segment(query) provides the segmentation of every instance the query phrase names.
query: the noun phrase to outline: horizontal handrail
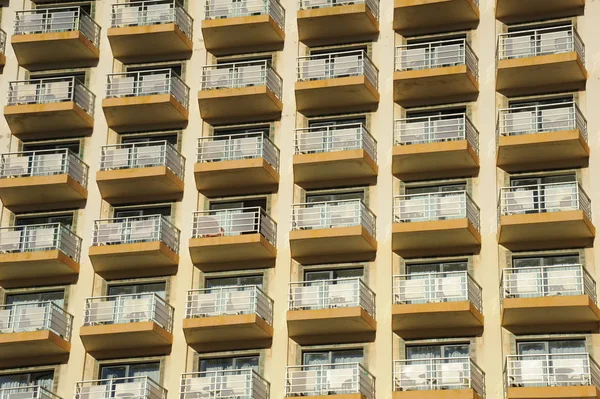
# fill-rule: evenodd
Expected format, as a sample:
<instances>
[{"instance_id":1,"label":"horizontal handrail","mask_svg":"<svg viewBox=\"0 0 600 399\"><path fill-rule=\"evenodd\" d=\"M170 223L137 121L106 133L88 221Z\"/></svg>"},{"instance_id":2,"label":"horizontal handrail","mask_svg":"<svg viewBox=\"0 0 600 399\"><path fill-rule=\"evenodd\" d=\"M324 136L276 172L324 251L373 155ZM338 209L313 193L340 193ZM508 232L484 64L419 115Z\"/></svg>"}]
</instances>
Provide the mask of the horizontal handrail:
<instances>
[{"instance_id":1,"label":"horizontal handrail","mask_svg":"<svg viewBox=\"0 0 600 399\"><path fill-rule=\"evenodd\" d=\"M296 129L295 142L295 154L304 154L323 153L359 149L364 149L371 157L375 162L377 159L377 143L373 136L368 131L363 123L349 123L345 124L330 125Z\"/></svg>"},{"instance_id":2,"label":"horizontal handrail","mask_svg":"<svg viewBox=\"0 0 600 399\"><path fill-rule=\"evenodd\" d=\"M29 399L63 399L40 385L29 385L27 386L19 386L4 388L0 389L0 399L26 398Z\"/></svg>"},{"instance_id":3,"label":"horizontal handrail","mask_svg":"<svg viewBox=\"0 0 600 399\"><path fill-rule=\"evenodd\" d=\"M368 399L374 399L375 395L375 377L370 373L359 363L338 363L336 364L304 365L298 366L288 366L286 374L285 396L315 396L328 395L351 394L356 393L361 394Z\"/></svg>"},{"instance_id":4,"label":"horizontal handrail","mask_svg":"<svg viewBox=\"0 0 600 399\"><path fill-rule=\"evenodd\" d=\"M178 0L143 0L141 1L132 1L125 3L112 4L111 23L111 27L121 27L142 26L175 23L189 39L193 39L193 19Z\"/></svg>"},{"instance_id":5,"label":"horizontal handrail","mask_svg":"<svg viewBox=\"0 0 600 399\"><path fill-rule=\"evenodd\" d=\"M306 81L332 79L351 76L365 76L376 89L378 86L378 70L370 59L365 50L352 50L350 51L341 51L323 54L318 54L298 57L298 81Z\"/></svg>"},{"instance_id":6,"label":"horizontal handrail","mask_svg":"<svg viewBox=\"0 0 600 399\"><path fill-rule=\"evenodd\" d=\"M364 227L372 237L376 237L376 217L372 211L366 206L362 200L352 200L330 201L307 203L297 203L292 205L292 230L310 230L341 227L360 226Z\"/></svg>"},{"instance_id":7,"label":"horizontal handrail","mask_svg":"<svg viewBox=\"0 0 600 399\"><path fill-rule=\"evenodd\" d=\"M42 302L21 303L6 305L0 305L0 334L6 333L27 332L43 330L48 330L53 332L69 342L71 335L73 316L68 313L52 301L44 301Z\"/></svg>"},{"instance_id":8,"label":"horizontal handrail","mask_svg":"<svg viewBox=\"0 0 600 399\"><path fill-rule=\"evenodd\" d=\"M182 374L180 388L180 399L196 399L199 397L205 397L219 399L224 399L233 397L243 399L269 399L270 395L270 384L252 369L239 369L237 370L229 370L207 371Z\"/></svg>"},{"instance_id":9,"label":"horizontal handrail","mask_svg":"<svg viewBox=\"0 0 600 399\"><path fill-rule=\"evenodd\" d=\"M140 399L166 399L168 391L149 377L127 377L125 378L112 378L97 380L89 380L77 382L75 389L74 399L88 399L92 397L95 399L104 399L130 397Z\"/></svg>"},{"instance_id":10,"label":"horizontal handrail","mask_svg":"<svg viewBox=\"0 0 600 399\"><path fill-rule=\"evenodd\" d=\"M366 4L368 8L375 17L377 19L379 19L379 0L298 0L298 9L301 10L319 9L322 8L337 7L347 5L362 4Z\"/></svg>"},{"instance_id":11,"label":"horizontal handrail","mask_svg":"<svg viewBox=\"0 0 600 399\"><path fill-rule=\"evenodd\" d=\"M279 170L280 149L269 139L267 134L261 131L224 135L216 135L198 138L197 157L197 162L201 163L261 158L265 159L275 170Z\"/></svg>"},{"instance_id":12,"label":"horizontal handrail","mask_svg":"<svg viewBox=\"0 0 600 399\"><path fill-rule=\"evenodd\" d=\"M80 260L80 256L82 239L79 237L66 226L60 223L52 223L48 224L43 224L16 226L0 228L0 253L15 253L32 252L54 250L59 250L77 262Z\"/></svg>"},{"instance_id":13,"label":"horizontal handrail","mask_svg":"<svg viewBox=\"0 0 600 399\"><path fill-rule=\"evenodd\" d=\"M262 15L267 15L271 16L281 29L284 30L285 24L285 11L279 0L270 0L266 1L258 0L243 0L239 1L227 0L208 0L205 5L205 19L209 20L214 19L218 19L244 17Z\"/></svg>"},{"instance_id":14,"label":"horizontal handrail","mask_svg":"<svg viewBox=\"0 0 600 399\"><path fill-rule=\"evenodd\" d=\"M553 54L558 54L570 52L576 52L585 64L585 48L583 42L574 26L570 25L562 25L564 26L549 27L504 33L498 36L498 60L523 58L530 57Z\"/></svg>"}]
</instances>

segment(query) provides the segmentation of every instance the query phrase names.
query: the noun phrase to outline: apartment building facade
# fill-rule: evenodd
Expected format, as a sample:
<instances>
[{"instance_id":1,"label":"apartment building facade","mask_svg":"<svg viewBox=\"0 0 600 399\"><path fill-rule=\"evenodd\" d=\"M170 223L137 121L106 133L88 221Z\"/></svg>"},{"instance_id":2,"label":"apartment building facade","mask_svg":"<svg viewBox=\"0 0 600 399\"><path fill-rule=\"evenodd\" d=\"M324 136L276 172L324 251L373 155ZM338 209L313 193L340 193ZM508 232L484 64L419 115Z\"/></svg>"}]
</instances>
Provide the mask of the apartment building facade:
<instances>
[{"instance_id":1,"label":"apartment building facade","mask_svg":"<svg viewBox=\"0 0 600 399\"><path fill-rule=\"evenodd\" d=\"M597 76L599 4L591 0L518 1L514 0L206 0L23 0L0 2L0 86L5 123L0 140L0 399L219 398L261 399L306 396L346 399L489 398L532 399L600 398L600 351L594 240L600 190L592 171L597 163L600 85Z\"/></svg>"}]
</instances>

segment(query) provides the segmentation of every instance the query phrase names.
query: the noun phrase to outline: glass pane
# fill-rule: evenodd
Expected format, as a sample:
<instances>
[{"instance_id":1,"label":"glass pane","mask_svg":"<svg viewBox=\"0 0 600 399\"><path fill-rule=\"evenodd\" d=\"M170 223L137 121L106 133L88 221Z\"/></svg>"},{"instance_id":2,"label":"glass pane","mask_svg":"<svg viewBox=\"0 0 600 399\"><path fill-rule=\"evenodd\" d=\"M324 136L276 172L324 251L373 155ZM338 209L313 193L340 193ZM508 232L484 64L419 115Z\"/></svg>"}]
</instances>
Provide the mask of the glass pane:
<instances>
[{"instance_id":1,"label":"glass pane","mask_svg":"<svg viewBox=\"0 0 600 399\"><path fill-rule=\"evenodd\" d=\"M362 349L355 349L357 350L336 351L332 351L331 356L331 361L333 364L348 363L363 363L363 353Z\"/></svg>"},{"instance_id":2,"label":"glass pane","mask_svg":"<svg viewBox=\"0 0 600 399\"><path fill-rule=\"evenodd\" d=\"M234 358L216 358L214 359L205 359L201 360L200 365L200 371L212 371L233 370Z\"/></svg>"},{"instance_id":3,"label":"glass pane","mask_svg":"<svg viewBox=\"0 0 600 399\"><path fill-rule=\"evenodd\" d=\"M446 272L463 272L468 270L468 266L467 262L447 262L449 263L444 263L441 265L442 267L441 271Z\"/></svg>"},{"instance_id":4,"label":"glass pane","mask_svg":"<svg viewBox=\"0 0 600 399\"><path fill-rule=\"evenodd\" d=\"M333 274L332 271L306 271L305 274L304 280L307 281L311 281L328 280L333 278Z\"/></svg>"},{"instance_id":5,"label":"glass pane","mask_svg":"<svg viewBox=\"0 0 600 399\"><path fill-rule=\"evenodd\" d=\"M469 355L469 345L467 344L461 344L459 345L448 345L444 346L444 351L443 356L447 358L460 357L468 357Z\"/></svg>"},{"instance_id":6,"label":"glass pane","mask_svg":"<svg viewBox=\"0 0 600 399\"><path fill-rule=\"evenodd\" d=\"M31 373L27 373L4 375L0 375L0 389L22 387L24 386L37 385L41 386L47 389L51 389L52 387L54 373L51 369L46 371L43 371Z\"/></svg>"},{"instance_id":7,"label":"glass pane","mask_svg":"<svg viewBox=\"0 0 600 399\"><path fill-rule=\"evenodd\" d=\"M304 365L313 365L326 364L330 363L329 354L329 352L311 352L307 353L304 353L303 357L304 359Z\"/></svg>"},{"instance_id":8,"label":"glass pane","mask_svg":"<svg viewBox=\"0 0 600 399\"><path fill-rule=\"evenodd\" d=\"M306 202L311 203L320 202L335 201L350 200L354 199L363 200L364 198L364 191L359 191L357 192L331 193L327 194L307 194L306 198Z\"/></svg>"},{"instance_id":9,"label":"glass pane","mask_svg":"<svg viewBox=\"0 0 600 399\"><path fill-rule=\"evenodd\" d=\"M559 354L586 353L585 340L559 340L555 341L549 341L548 345L549 347L550 354Z\"/></svg>"},{"instance_id":10,"label":"glass pane","mask_svg":"<svg viewBox=\"0 0 600 399\"><path fill-rule=\"evenodd\" d=\"M263 280L263 276L245 276L239 278L239 285L244 286L249 286L253 285L262 288Z\"/></svg>"},{"instance_id":11,"label":"glass pane","mask_svg":"<svg viewBox=\"0 0 600 399\"><path fill-rule=\"evenodd\" d=\"M16 217L15 226L27 226L41 224L59 223L63 223L65 226L70 227L73 225L73 214L67 214L63 215L43 215L34 217L18 216Z\"/></svg>"},{"instance_id":12,"label":"glass pane","mask_svg":"<svg viewBox=\"0 0 600 399\"><path fill-rule=\"evenodd\" d=\"M406 346L406 356L408 360L422 359L441 358L441 347L436 345L430 346Z\"/></svg>"},{"instance_id":13,"label":"glass pane","mask_svg":"<svg viewBox=\"0 0 600 399\"><path fill-rule=\"evenodd\" d=\"M361 268L355 268L353 269L346 269L334 270L334 278L346 278L359 277L363 277L363 269Z\"/></svg>"},{"instance_id":14,"label":"glass pane","mask_svg":"<svg viewBox=\"0 0 600 399\"><path fill-rule=\"evenodd\" d=\"M543 354L547 354L547 342L518 342L517 345L517 350L519 355L526 355Z\"/></svg>"},{"instance_id":15,"label":"glass pane","mask_svg":"<svg viewBox=\"0 0 600 399\"><path fill-rule=\"evenodd\" d=\"M441 265L439 264L414 264L412 265L406 265L406 268L407 274L417 274L432 273L436 273L440 271L441 269Z\"/></svg>"},{"instance_id":16,"label":"glass pane","mask_svg":"<svg viewBox=\"0 0 600 399\"><path fill-rule=\"evenodd\" d=\"M166 141L171 144L175 146L177 145L177 134L172 134L170 135L159 135L137 136L139 135L133 136L123 136L121 141L123 144L132 143L139 143L153 141Z\"/></svg>"},{"instance_id":17,"label":"glass pane","mask_svg":"<svg viewBox=\"0 0 600 399\"><path fill-rule=\"evenodd\" d=\"M159 295L163 300L166 296L165 292L166 290L166 283L147 283L149 284L120 285L110 286L108 290L108 296L125 295L142 294L151 293L155 293Z\"/></svg>"},{"instance_id":18,"label":"glass pane","mask_svg":"<svg viewBox=\"0 0 600 399\"><path fill-rule=\"evenodd\" d=\"M223 287L229 287L238 285L238 278L236 277L232 277L228 278L223 278L207 279L206 282L206 288Z\"/></svg>"},{"instance_id":19,"label":"glass pane","mask_svg":"<svg viewBox=\"0 0 600 399\"><path fill-rule=\"evenodd\" d=\"M243 369L252 369L257 372L258 372L259 362L259 357L257 356L247 356L249 357L244 357L236 358L234 364L234 368L238 370Z\"/></svg>"},{"instance_id":20,"label":"glass pane","mask_svg":"<svg viewBox=\"0 0 600 399\"><path fill-rule=\"evenodd\" d=\"M136 209L115 209L114 216L115 218L124 217L132 217L143 216L160 215L167 216L167 217L171 215L171 206L163 206L159 207L148 207Z\"/></svg>"},{"instance_id":21,"label":"glass pane","mask_svg":"<svg viewBox=\"0 0 600 399\"><path fill-rule=\"evenodd\" d=\"M513 267L517 268L532 267L538 267L543 265L543 263L542 258L538 257L533 257L535 258L513 258Z\"/></svg>"},{"instance_id":22,"label":"glass pane","mask_svg":"<svg viewBox=\"0 0 600 399\"><path fill-rule=\"evenodd\" d=\"M422 187L407 187L405 191L407 195L420 194L438 193L447 192L462 191L466 191L466 183L461 183L459 184L445 185L441 185Z\"/></svg>"},{"instance_id":23,"label":"glass pane","mask_svg":"<svg viewBox=\"0 0 600 399\"><path fill-rule=\"evenodd\" d=\"M127 366L123 365L119 366L105 366L101 368L101 372L100 379L108 379L123 378L127 377Z\"/></svg>"},{"instance_id":24,"label":"glass pane","mask_svg":"<svg viewBox=\"0 0 600 399\"><path fill-rule=\"evenodd\" d=\"M54 291L50 292L39 292L35 293L21 294L7 295L6 300L6 304L16 304L37 302L46 301L52 301L58 305L58 306L62 306L64 303L64 291Z\"/></svg>"},{"instance_id":25,"label":"glass pane","mask_svg":"<svg viewBox=\"0 0 600 399\"><path fill-rule=\"evenodd\" d=\"M141 363L139 364L134 364L130 365L129 373L128 377L147 377L151 378L154 382L159 382L160 378L160 363Z\"/></svg>"}]
</instances>

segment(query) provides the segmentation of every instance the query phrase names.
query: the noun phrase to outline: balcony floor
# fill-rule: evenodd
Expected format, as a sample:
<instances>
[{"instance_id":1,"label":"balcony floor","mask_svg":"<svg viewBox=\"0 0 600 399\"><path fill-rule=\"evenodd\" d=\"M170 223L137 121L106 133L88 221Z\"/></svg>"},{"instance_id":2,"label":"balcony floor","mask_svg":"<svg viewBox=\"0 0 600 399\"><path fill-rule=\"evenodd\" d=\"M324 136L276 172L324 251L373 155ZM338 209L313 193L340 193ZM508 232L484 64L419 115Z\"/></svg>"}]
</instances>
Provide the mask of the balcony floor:
<instances>
[{"instance_id":1,"label":"balcony floor","mask_svg":"<svg viewBox=\"0 0 600 399\"><path fill-rule=\"evenodd\" d=\"M443 390L439 390L418 390L396 391L392 392L392 399L429 399L433 398L440 399L483 399L474 389L457 389Z\"/></svg>"},{"instance_id":2,"label":"balcony floor","mask_svg":"<svg viewBox=\"0 0 600 399\"><path fill-rule=\"evenodd\" d=\"M50 282L58 284L61 283L73 283L79 274L80 264L59 250L44 251L9 253L0 254L0 286L5 288L18 287L33 287L37 285L46 285Z\"/></svg>"},{"instance_id":3,"label":"balcony floor","mask_svg":"<svg viewBox=\"0 0 600 399\"><path fill-rule=\"evenodd\" d=\"M73 101L39 104L7 105L4 109L4 115L6 120L13 135L21 140L58 138L86 136L91 134L94 123L94 118Z\"/></svg>"},{"instance_id":4,"label":"balcony floor","mask_svg":"<svg viewBox=\"0 0 600 399\"><path fill-rule=\"evenodd\" d=\"M0 198L4 206L14 212L33 211L72 208L78 208L84 205L88 195L88 191L77 181L67 174L59 174L48 176L36 176L9 178L0 179Z\"/></svg>"},{"instance_id":5,"label":"balcony floor","mask_svg":"<svg viewBox=\"0 0 600 399\"><path fill-rule=\"evenodd\" d=\"M252 86L250 87L217 89L213 90L200 90L198 93L198 102L202 119L209 124L248 122L270 120L276 120L280 118L283 107L281 100L266 86Z\"/></svg>"},{"instance_id":6,"label":"balcony floor","mask_svg":"<svg viewBox=\"0 0 600 399\"><path fill-rule=\"evenodd\" d=\"M309 230L295 230L290 232L290 238L291 256L300 263L339 262L349 261L370 260L374 259L377 249L377 244L376 239L361 226L352 226L348 227L338 227Z\"/></svg>"},{"instance_id":7,"label":"balcony floor","mask_svg":"<svg viewBox=\"0 0 600 399\"><path fill-rule=\"evenodd\" d=\"M279 184L279 172L263 158L256 158L252 159L236 160L214 162L195 163L194 170L197 190L207 197L215 197L231 195L239 195L259 193L276 192Z\"/></svg>"},{"instance_id":8,"label":"balcony floor","mask_svg":"<svg viewBox=\"0 0 600 399\"><path fill-rule=\"evenodd\" d=\"M571 385L573 386L551 387L508 387L506 397L508 399L600 399L600 390L595 386L579 386Z\"/></svg>"},{"instance_id":9,"label":"balcony floor","mask_svg":"<svg viewBox=\"0 0 600 399\"><path fill-rule=\"evenodd\" d=\"M357 76L343 77L328 79L296 82L295 87L296 106L297 110L307 116L321 115L327 113L374 111L377 109L380 97L376 87L373 86L365 75Z\"/></svg>"},{"instance_id":10,"label":"balcony floor","mask_svg":"<svg viewBox=\"0 0 600 399\"><path fill-rule=\"evenodd\" d=\"M66 362L69 356L71 345L70 343L54 333L47 330L40 330L40 331L8 333L0 334L0 367L5 368L29 366L44 364L59 363Z\"/></svg>"},{"instance_id":11,"label":"balcony floor","mask_svg":"<svg viewBox=\"0 0 600 399\"><path fill-rule=\"evenodd\" d=\"M418 35L430 33L449 32L471 29L475 29L479 23L479 8L473 0L394 0L394 29L404 36Z\"/></svg>"}]
</instances>

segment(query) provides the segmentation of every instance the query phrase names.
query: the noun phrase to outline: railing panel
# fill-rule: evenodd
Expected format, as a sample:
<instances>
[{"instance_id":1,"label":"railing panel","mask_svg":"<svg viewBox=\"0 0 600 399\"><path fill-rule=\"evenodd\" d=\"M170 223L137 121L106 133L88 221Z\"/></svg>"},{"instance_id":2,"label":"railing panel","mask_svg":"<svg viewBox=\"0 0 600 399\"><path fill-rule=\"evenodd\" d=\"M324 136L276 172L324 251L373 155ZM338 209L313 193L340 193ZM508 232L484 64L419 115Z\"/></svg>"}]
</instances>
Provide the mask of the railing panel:
<instances>
[{"instance_id":1,"label":"railing panel","mask_svg":"<svg viewBox=\"0 0 600 399\"><path fill-rule=\"evenodd\" d=\"M364 50L355 50L351 51L345 51L323 54L314 55L303 57L298 57L298 81L307 81L331 79L352 76L360 76L365 75L374 87L378 88L378 71Z\"/></svg>"},{"instance_id":2,"label":"railing panel","mask_svg":"<svg viewBox=\"0 0 600 399\"><path fill-rule=\"evenodd\" d=\"M181 5L177 0L144 0L142 1L131 1L127 3L120 3L112 5L111 22L111 27L121 27L142 26L175 23L190 40L193 36L193 19Z\"/></svg>"},{"instance_id":3,"label":"railing panel","mask_svg":"<svg viewBox=\"0 0 600 399\"><path fill-rule=\"evenodd\" d=\"M563 386L576 386L589 385L599 387L598 374L598 366L588 353L565 353L563 354L542 354L520 355L507 355L505 372L507 385L509 387L540 387Z\"/></svg>"},{"instance_id":4,"label":"railing panel","mask_svg":"<svg viewBox=\"0 0 600 399\"><path fill-rule=\"evenodd\" d=\"M281 29L284 29L285 17L285 11L282 5L276 0L260 1L262 0L244 0L240 1L226 0L208 0L205 6L205 20L243 17L269 14L272 17Z\"/></svg>"},{"instance_id":5,"label":"railing panel","mask_svg":"<svg viewBox=\"0 0 600 399\"><path fill-rule=\"evenodd\" d=\"M233 397L241 399L269 399L270 389L270 384L251 369L241 369L238 370L209 371L183 374L181 378L180 391L180 399L196 399L199 397L205 397L219 399L224 399Z\"/></svg>"},{"instance_id":6,"label":"railing panel","mask_svg":"<svg viewBox=\"0 0 600 399\"><path fill-rule=\"evenodd\" d=\"M259 131L225 135L221 135L198 138L197 162L201 163L206 162L215 162L247 159L264 158L275 170L279 170L279 161L280 151L264 132Z\"/></svg>"},{"instance_id":7,"label":"railing panel","mask_svg":"<svg viewBox=\"0 0 600 399\"><path fill-rule=\"evenodd\" d=\"M286 376L286 397L291 396L314 396L348 394L359 393L363 395L368 399L373 399L375 396L375 377L368 372L360 363L339 363L337 364L307 365L297 366L288 366Z\"/></svg>"},{"instance_id":8,"label":"railing panel","mask_svg":"<svg viewBox=\"0 0 600 399\"><path fill-rule=\"evenodd\" d=\"M299 0L298 5L299 10L304 10L324 8L354 4L366 4L370 11L372 12L376 19L379 19L379 0L360 0L356 1L340 0Z\"/></svg>"},{"instance_id":9,"label":"railing panel","mask_svg":"<svg viewBox=\"0 0 600 399\"><path fill-rule=\"evenodd\" d=\"M295 154L305 154L322 153L351 150L360 149L364 149L371 157L375 162L377 159L377 142L362 123L352 123L348 124L344 124L296 129L295 146Z\"/></svg>"},{"instance_id":10,"label":"railing panel","mask_svg":"<svg viewBox=\"0 0 600 399\"><path fill-rule=\"evenodd\" d=\"M81 381L76 384L74 399L105 399L129 397L139 399L166 399L167 395L167 390L148 377L129 377L127 378L116 378L97 380Z\"/></svg>"},{"instance_id":11,"label":"railing panel","mask_svg":"<svg viewBox=\"0 0 600 399\"><path fill-rule=\"evenodd\" d=\"M81 244L81 238L77 236L67 227L59 223L51 224L29 225L23 226L16 226L4 228L0 228L0 253L14 253L31 252L53 250L59 250L79 263Z\"/></svg>"},{"instance_id":12,"label":"railing panel","mask_svg":"<svg viewBox=\"0 0 600 399\"><path fill-rule=\"evenodd\" d=\"M71 337L72 321L73 317L63 309L51 301L39 302L25 303L6 305L0 305L0 333L30 332L42 330L49 330L68 341Z\"/></svg>"},{"instance_id":13,"label":"railing panel","mask_svg":"<svg viewBox=\"0 0 600 399\"><path fill-rule=\"evenodd\" d=\"M562 26L550 27L505 33L498 36L498 59L500 60L524 58L545 55L558 54L570 52L577 52L585 64L585 48L582 41L574 27L570 25Z\"/></svg>"},{"instance_id":14,"label":"railing panel","mask_svg":"<svg viewBox=\"0 0 600 399\"><path fill-rule=\"evenodd\" d=\"M17 386L8 388L4 388L0 389L0 399L63 399L61 398L40 385L29 385L27 386Z\"/></svg>"},{"instance_id":15,"label":"railing panel","mask_svg":"<svg viewBox=\"0 0 600 399\"><path fill-rule=\"evenodd\" d=\"M127 143L115 145L109 145L103 146L101 151L100 170L113 170L142 168L158 166L165 166L173 172L177 176L182 179L184 178L184 170L185 158L177 151L173 145L163 139L158 141L154 141L134 143Z\"/></svg>"},{"instance_id":16,"label":"railing panel","mask_svg":"<svg viewBox=\"0 0 600 399\"><path fill-rule=\"evenodd\" d=\"M363 226L374 238L376 234L376 217L368 207L360 200L345 200L341 201L334 201L294 204L292 210L292 230L309 230L342 227Z\"/></svg>"}]
</instances>

